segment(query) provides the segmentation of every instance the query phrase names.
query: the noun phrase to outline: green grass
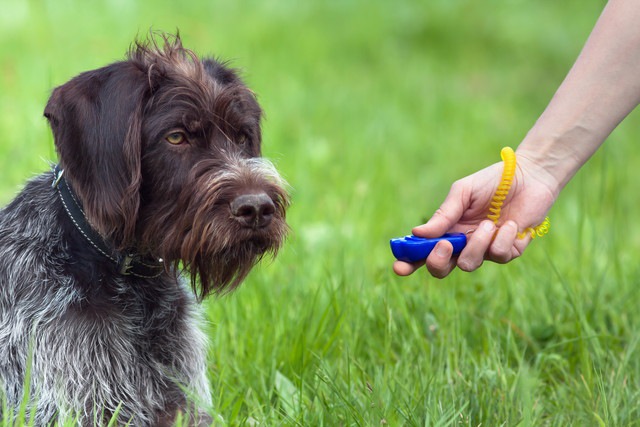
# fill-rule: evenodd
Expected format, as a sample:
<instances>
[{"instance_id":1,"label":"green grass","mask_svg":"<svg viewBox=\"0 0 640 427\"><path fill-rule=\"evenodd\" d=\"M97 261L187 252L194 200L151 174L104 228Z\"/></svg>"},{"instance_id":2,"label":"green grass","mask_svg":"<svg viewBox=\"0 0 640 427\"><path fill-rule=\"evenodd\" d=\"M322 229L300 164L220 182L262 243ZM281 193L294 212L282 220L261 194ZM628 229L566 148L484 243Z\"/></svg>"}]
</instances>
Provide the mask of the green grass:
<instances>
[{"instance_id":1,"label":"green grass","mask_svg":"<svg viewBox=\"0 0 640 427\"><path fill-rule=\"evenodd\" d=\"M213 53L240 68L265 109L264 150L292 185L293 204L287 216L293 232L277 260L260 265L235 294L206 301L211 341L210 376L221 425L410 426L619 426L640 425L640 263L640 206L636 192L640 175L637 139L640 115L633 113L565 190L551 213L552 232L534 242L522 258L505 266L488 264L474 274L456 272L442 282L419 272L406 279L393 276L387 239L404 234L433 213L456 179L496 161L503 145L517 146L568 71L605 1L433 0L428 1L336 0L323 2L257 1L128 2L115 0L97 2L4 0L0 20L0 202L9 202L25 179L44 169L56 157L42 112L51 88L80 72L122 58L132 39L153 29L181 30L185 44L200 53Z\"/></svg>"}]
</instances>

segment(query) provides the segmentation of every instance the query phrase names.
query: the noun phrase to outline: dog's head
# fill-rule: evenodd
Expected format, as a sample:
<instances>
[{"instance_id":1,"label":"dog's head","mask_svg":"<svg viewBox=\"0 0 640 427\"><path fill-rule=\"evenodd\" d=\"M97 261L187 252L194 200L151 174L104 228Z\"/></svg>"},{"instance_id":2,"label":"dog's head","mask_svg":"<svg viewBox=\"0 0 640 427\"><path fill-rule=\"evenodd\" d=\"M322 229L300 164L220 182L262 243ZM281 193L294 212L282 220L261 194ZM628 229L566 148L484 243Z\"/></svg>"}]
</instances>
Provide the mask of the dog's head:
<instances>
[{"instance_id":1,"label":"dog's head","mask_svg":"<svg viewBox=\"0 0 640 427\"><path fill-rule=\"evenodd\" d=\"M285 184L271 163L261 158L261 110L254 95L232 69L213 59L201 59L181 45L179 37L160 36L161 41L136 42L126 60L80 75L54 90L45 110L53 131L56 148L66 178L82 203L88 222L118 250L134 248L141 253L163 258L165 262L189 273L195 289L202 298L211 292L232 289L240 283L255 263L267 252L275 253L286 236L285 210L289 202ZM194 285L200 281L199 291Z\"/></svg>"}]
</instances>

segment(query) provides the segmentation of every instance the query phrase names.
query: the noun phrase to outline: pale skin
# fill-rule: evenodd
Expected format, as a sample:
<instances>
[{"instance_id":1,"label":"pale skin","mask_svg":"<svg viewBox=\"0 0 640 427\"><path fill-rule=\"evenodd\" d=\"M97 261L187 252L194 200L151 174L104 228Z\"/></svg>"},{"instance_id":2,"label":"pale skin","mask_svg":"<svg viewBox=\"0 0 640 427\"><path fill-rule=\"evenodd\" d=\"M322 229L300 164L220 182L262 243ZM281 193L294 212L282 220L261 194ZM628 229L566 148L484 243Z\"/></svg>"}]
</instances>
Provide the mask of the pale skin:
<instances>
[{"instance_id":1,"label":"pale skin","mask_svg":"<svg viewBox=\"0 0 640 427\"><path fill-rule=\"evenodd\" d=\"M426 224L415 227L412 231L416 236L434 238L448 232L468 232L468 243L458 257L452 257L452 245L445 241L439 242L426 260L412 264L396 261L393 266L395 273L401 276L410 275L424 264L433 277L444 278L457 267L465 271L475 271L486 260L498 263L507 263L520 256L530 243L531 237L518 238L518 232L541 223L564 187L600 146L613 130L640 102L640 0L609 0L577 60L543 113L516 150L517 162L516 174L497 225L486 219L491 199L501 179L503 164L499 162L455 182L443 203Z\"/></svg>"}]
</instances>

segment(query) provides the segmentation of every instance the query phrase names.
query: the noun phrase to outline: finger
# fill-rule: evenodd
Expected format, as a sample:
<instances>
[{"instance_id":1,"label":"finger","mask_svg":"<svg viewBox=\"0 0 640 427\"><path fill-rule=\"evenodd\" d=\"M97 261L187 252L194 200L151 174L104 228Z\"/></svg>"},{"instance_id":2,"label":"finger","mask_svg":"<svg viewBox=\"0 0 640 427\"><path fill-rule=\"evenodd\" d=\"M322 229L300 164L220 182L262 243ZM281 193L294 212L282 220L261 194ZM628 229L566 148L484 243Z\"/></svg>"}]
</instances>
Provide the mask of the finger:
<instances>
[{"instance_id":1,"label":"finger","mask_svg":"<svg viewBox=\"0 0 640 427\"><path fill-rule=\"evenodd\" d=\"M457 261L457 266L461 269L468 272L473 271L482 265L483 262L488 249L491 244L496 228L495 224L489 220L484 220L478 227L468 240L466 247L462 251Z\"/></svg>"},{"instance_id":2,"label":"finger","mask_svg":"<svg viewBox=\"0 0 640 427\"><path fill-rule=\"evenodd\" d=\"M515 244L518 232L518 225L513 221L508 221L500 227L495 235L494 239L490 246L487 259L488 259L494 262L503 264L508 262L519 256L520 253L515 249Z\"/></svg>"},{"instance_id":3,"label":"finger","mask_svg":"<svg viewBox=\"0 0 640 427\"><path fill-rule=\"evenodd\" d=\"M439 208L429 220L427 223L413 228L413 234L420 237L431 238L438 237L444 234L454 226L462 216L468 206L468 202L463 196L464 193L460 184L454 182L449 193Z\"/></svg>"},{"instance_id":4,"label":"finger","mask_svg":"<svg viewBox=\"0 0 640 427\"><path fill-rule=\"evenodd\" d=\"M528 246L531 242L533 238L531 236L527 231L522 239L519 235L516 239L513 246L513 254L514 254L513 258L516 258L522 255L524 251Z\"/></svg>"},{"instance_id":5,"label":"finger","mask_svg":"<svg viewBox=\"0 0 640 427\"><path fill-rule=\"evenodd\" d=\"M437 278L444 278L456 267L456 260L452 259L453 247L451 243L447 241L439 241L436 245L426 260L426 267L431 275Z\"/></svg>"},{"instance_id":6,"label":"finger","mask_svg":"<svg viewBox=\"0 0 640 427\"><path fill-rule=\"evenodd\" d=\"M393 269L396 274L400 276L407 276L411 274L423 265L424 261L413 263L408 263L401 261L395 261L393 265Z\"/></svg>"}]
</instances>

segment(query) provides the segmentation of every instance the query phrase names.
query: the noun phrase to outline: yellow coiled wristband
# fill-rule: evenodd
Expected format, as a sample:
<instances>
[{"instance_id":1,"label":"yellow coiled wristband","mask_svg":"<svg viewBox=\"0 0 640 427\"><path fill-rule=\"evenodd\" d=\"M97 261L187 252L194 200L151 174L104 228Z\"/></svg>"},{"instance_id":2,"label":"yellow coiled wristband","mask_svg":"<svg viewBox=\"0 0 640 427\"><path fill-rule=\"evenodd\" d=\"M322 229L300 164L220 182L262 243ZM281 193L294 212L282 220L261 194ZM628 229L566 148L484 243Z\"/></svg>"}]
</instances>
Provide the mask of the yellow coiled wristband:
<instances>
[{"instance_id":1,"label":"yellow coiled wristband","mask_svg":"<svg viewBox=\"0 0 640 427\"><path fill-rule=\"evenodd\" d=\"M500 184L495 192L490 204L488 219L492 220L496 225L500 217L502 205L506 199L515 175L516 165L516 156L514 151L509 147L504 147L501 151L501 156L504 166ZM523 239L529 234L532 238L541 237L548 233L551 225L548 216L540 225L533 227L529 227L522 232L518 232L518 238Z\"/></svg>"}]
</instances>

